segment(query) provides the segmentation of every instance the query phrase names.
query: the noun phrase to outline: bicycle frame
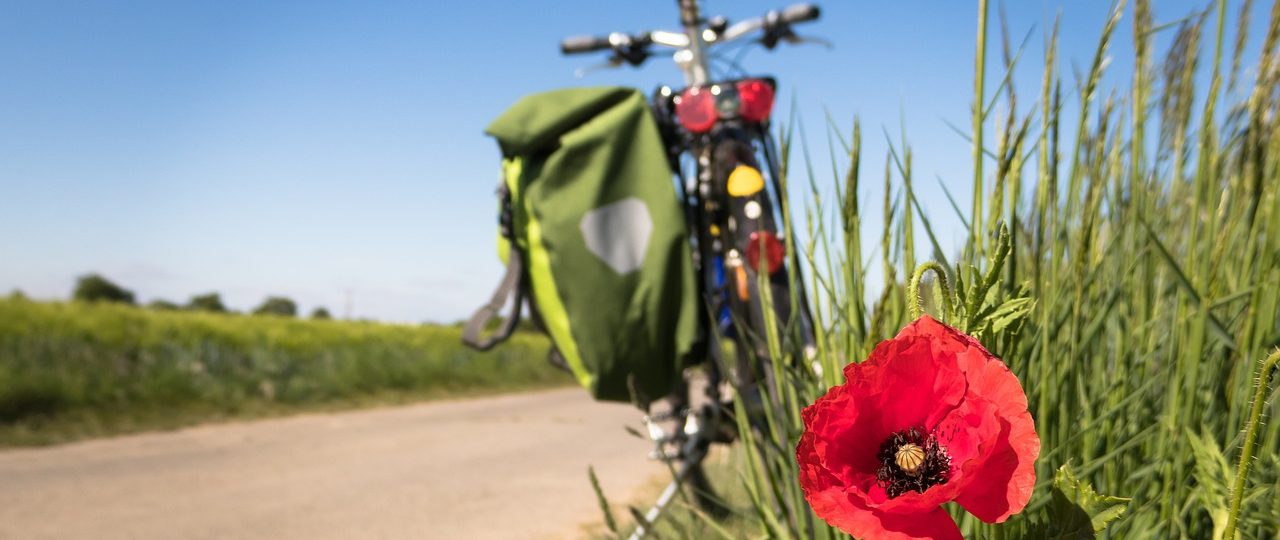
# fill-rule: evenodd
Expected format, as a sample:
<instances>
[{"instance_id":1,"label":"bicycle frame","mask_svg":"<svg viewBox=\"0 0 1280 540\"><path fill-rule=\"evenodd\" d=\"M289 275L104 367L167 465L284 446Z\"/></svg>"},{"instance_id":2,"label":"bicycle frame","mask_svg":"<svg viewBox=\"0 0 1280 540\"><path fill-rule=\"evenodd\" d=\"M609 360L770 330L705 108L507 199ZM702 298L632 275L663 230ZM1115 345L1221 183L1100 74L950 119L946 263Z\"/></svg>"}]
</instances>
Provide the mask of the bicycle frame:
<instances>
[{"instance_id":1,"label":"bicycle frame","mask_svg":"<svg viewBox=\"0 0 1280 540\"><path fill-rule=\"evenodd\" d=\"M706 84L709 78L708 64L705 51L708 44L704 42L697 0L677 0L681 11L681 21L684 28L685 46L673 55L673 59L683 72L685 77L687 86L694 86Z\"/></svg>"},{"instance_id":2,"label":"bicycle frame","mask_svg":"<svg viewBox=\"0 0 1280 540\"><path fill-rule=\"evenodd\" d=\"M797 253L792 249L787 271L766 270L776 278L756 280L739 249L747 232L753 241L760 230L774 236L782 230L781 205L786 203L780 176L780 152L768 131L768 118L719 115L713 128L694 128L675 114L683 95L663 85L650 101L661 129L672 171L677 176L698 276L698 288L711 320L702 336L706 349L698 363L705 362L705 402L696 404L688 377L669 398L670 410L648 414L643 418L655 447L651 457L678 462L673 479L630 537L641 539L684 483L711 490L701 466L711 444L731 442L736 435L725 436L721 426L727 410L720 396L720 383L733 373L733 387L740 392L776 385L766 369L762 379L757 379L751 360L769 356L757 348L746 354L746 346L758 347L757 339L742 329L736 334L738 369L729 371L720 340L735 326L721 328L721 310L736 323L761 328L761 323L744 323L739 316L756 317L758 287L773 287L774 298L792 301L772 313L759 312L759 318L797 316L801 333L811 336L812 326ZM818 7L802 3L729 25L724 18L701 19L698 0L677 0L682 28L679 32L662 30L633 35L615 32L605 37L580 36L561 41L561 51L567 54L612 50L607 66L639 65L650 57L650 45L674 50L671 57L681 71L688 91L706 90L717 97L726 84L737 100L736 81L713 81L710 66L712 49L748 37L758 37L761 44L771 49L781 40L800 42L790 25L818 18ZM724 191L727 163L743 164L766 175L773 193L771 205L767 188L761 195L739 194L735 198ZM738 295L729 294L728 268L737 270ZM655 423L676 420L675 433L669 433ZM740 215L749 196L756 211ZM772 78L751 78L760 81L774 87ZM747 159L732 151L721 155L725 149L744 151ZM796 245L794 231L788 231L791 245ZM792 312L791 302L799 304L798 312Z\"/></svg>"}]
</instances>

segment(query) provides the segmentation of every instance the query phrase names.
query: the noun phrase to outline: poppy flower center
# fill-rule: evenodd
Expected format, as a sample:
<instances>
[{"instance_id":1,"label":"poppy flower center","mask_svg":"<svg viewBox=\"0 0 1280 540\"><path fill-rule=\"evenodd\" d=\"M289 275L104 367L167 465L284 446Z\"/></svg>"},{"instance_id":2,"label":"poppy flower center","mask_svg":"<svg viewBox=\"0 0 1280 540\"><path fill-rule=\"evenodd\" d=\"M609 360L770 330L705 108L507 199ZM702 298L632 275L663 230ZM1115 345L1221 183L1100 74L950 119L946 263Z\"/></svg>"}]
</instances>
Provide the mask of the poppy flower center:
<instances>
[{"instance_id":1,"label":"poppy flower center","mask_svg":"<svg viewBox=\"0 0 1280 540\"><path fill-rule=\"evenodd\" d=\"M877 481L891 499L910 491L914 491L922 493L932 486L946 483L950 472L951 460L945 449L940 445L935 437L917 426L893 433L883 442L877 454L877 459L881 465L877 471Z\"/></svg>"}]
</instances>

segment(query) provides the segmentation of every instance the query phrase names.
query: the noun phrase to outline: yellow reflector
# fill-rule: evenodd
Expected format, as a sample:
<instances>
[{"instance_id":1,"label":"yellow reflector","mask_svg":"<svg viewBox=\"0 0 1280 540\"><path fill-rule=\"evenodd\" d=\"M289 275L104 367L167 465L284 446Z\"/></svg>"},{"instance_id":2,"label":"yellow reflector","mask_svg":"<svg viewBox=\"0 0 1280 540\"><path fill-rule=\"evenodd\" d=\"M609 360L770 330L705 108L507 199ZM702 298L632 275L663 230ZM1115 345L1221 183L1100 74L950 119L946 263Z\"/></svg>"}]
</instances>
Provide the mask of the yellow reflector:
<instances>
[{"instance_id":1,"label":"yellow reflector","mask_svg":"<svg viewBox=\"0 0 1280 540\"><path fill-rule=\"evenodd\" d=\"M759 171L751 167L743 165L738 165L731 173L728 178L727 185L727 190L730 195L736 197L744 197L752 195L762 190L764 186L764 181Z\"/></svg>"}]
</instances>

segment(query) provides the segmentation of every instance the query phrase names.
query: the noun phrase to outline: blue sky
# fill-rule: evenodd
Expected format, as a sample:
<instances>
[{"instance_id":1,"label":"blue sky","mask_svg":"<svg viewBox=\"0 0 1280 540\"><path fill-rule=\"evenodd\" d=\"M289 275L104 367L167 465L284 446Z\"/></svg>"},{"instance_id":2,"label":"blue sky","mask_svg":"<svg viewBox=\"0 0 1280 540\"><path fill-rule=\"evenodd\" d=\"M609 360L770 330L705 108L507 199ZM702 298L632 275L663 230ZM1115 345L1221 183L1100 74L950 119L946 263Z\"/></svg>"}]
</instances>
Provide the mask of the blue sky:
<instances>
[{"instance_id":1,"label":"blue sky","mask_svg":"<svg viewBox=\"0 0 1280 540\"><path fill-rule=\"evenodd\" d=\"M193 294L218 290L233 309L248 309L270 294L293 296L306 311L321 304L338 314L406 322L458 320L486 299L502 270L493 250L497 149L481 132L490 120L525 93L566 86L620 84L650 90L660 83L679 84L679 74L668 58L656 57L643 68L600 72L575 80L573 71L598 57L561 58L556 43L566 35L673 28L678 19L673 1L488 2L32 1L0 0L0 291L17 288L36 298L67 298L75 276L95 270L137 292L140 298L184 301ZM862 194L868 239L878 238L886 128L896 140L903 126L914 149L920 197L949 245L960 242L959 224L933 178L937 176L966 201L971 190L969 146L943 122L966 126L971 95L976 3L954 1L878 2L832 0L823 4L823 19L801 29L832 41L834 49L808 46L751 51L742 62L753 73L775 74L781 82L780 104L797 102L820 181L830 182L825 112L847 131L855 114L863 120L865 147ZM1083 0L1008 2L1009 27L1015 43L1033 31L1016 80L1027 104L1038 90L1042 36L1056 12L1062 9L1062 55L1086 67L1111 2ZM740 20L783 5L786 1L706 1L703 12ZM1108 87L1127 84L1132 21L1126 15L1115 43ZM1156 22L1175 20L1204 5L1200 2L1157 1ZM1251 42L1259 42L1267 2L1256 4ZM997 48L990 55L992 88L1000 72Z\"/></svg>"}]
</instances>

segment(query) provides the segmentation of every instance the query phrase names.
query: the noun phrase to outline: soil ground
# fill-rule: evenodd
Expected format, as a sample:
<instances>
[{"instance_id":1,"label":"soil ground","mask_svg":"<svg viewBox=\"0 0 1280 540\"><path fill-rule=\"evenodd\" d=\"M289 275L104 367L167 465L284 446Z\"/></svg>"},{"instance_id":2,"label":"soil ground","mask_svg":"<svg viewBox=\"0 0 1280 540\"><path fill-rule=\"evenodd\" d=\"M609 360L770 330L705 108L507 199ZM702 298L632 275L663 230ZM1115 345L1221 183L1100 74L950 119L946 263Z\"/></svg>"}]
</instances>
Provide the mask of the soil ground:
<instances>
[{"instance_id":1,"label":"soil ground","mask_svg":"<svg viewBox=\"0 0 1280 540\"><path fill-rule=\"evenodd\" d=\"M593 465L608 496L625 501L667 471L662 465L645 459L650 443L625 432L624 425L639 427L640 413L628 405L594 403L582 389L572 388L487 398L203 426L179 430L80 442L58 447L0 450L0 539L90 538L101 539L387 539L410 538L466 539L559 538L580 536L602 517L587 476L587 465Z\"/></svg>"}]
</instances>

